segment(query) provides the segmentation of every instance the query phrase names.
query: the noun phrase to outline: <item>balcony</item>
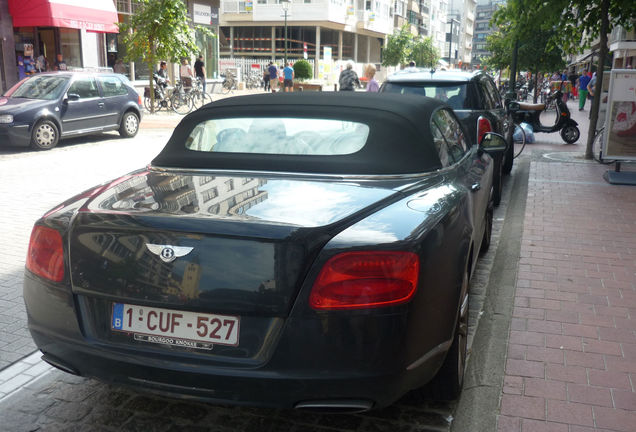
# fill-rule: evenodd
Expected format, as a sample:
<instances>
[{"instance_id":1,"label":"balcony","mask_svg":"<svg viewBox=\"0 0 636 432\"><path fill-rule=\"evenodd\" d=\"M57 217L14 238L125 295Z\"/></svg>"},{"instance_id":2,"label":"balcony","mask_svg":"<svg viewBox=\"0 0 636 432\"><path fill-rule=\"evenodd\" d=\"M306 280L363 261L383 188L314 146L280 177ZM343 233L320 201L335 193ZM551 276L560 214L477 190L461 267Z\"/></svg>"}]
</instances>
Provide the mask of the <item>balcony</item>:
<instances>
[{"instance_id":1,"label":"balcony","mask_svg":"<svg viewBox=\"0 0 636 432\"><path fill-rule=\"evenodd\" d=\"M632 50L636 49L636 30L633 29L629 31L625 30L622 26L616 26L613 30L609 37L609 47L610 51L625 50Z\"/></svg>"}]
</instances>

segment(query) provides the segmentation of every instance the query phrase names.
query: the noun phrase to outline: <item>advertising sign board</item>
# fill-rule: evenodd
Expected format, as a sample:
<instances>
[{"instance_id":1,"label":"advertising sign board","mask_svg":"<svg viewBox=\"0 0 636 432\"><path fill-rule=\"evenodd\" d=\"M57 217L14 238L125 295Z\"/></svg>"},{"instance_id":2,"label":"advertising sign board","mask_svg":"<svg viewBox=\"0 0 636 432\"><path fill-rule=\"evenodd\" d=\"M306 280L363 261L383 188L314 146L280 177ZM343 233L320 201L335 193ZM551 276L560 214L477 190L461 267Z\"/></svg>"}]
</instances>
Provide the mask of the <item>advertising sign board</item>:
<instances>
[{"instance_id":1,"label":"advertising sign board","mask_svg":"<svg viewBox=\"0 0 636 432\"><path fill-rule=\"evenodd\" d=\"M610 80L604 139L604 158L620 161L623 160L636 161L636 70L626 69L616 69L609 71L611 75Z\"/></svg>"}]
</instances>

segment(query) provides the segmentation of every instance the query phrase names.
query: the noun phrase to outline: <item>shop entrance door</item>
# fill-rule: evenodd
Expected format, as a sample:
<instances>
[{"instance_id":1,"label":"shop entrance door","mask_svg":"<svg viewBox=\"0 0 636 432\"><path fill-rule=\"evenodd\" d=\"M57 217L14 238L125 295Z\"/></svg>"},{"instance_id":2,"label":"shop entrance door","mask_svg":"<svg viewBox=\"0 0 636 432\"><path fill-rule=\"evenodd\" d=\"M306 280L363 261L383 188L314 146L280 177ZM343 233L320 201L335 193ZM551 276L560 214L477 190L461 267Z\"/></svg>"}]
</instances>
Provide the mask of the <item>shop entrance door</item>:
<instances>
[{"instance_id":1,"label":"shop entrance door","mask_svg":"<svg viewBox=\"0 0 636 432\"><path fill-rule=\"evenodd\" d=\"M57 47L55 35L55 30L52 28L39 28L38 31L40 53L39 54L45 56L47 63L47 70L53 70L53 65L56 60L57 51Z\"/></svg>"}]
</instances>

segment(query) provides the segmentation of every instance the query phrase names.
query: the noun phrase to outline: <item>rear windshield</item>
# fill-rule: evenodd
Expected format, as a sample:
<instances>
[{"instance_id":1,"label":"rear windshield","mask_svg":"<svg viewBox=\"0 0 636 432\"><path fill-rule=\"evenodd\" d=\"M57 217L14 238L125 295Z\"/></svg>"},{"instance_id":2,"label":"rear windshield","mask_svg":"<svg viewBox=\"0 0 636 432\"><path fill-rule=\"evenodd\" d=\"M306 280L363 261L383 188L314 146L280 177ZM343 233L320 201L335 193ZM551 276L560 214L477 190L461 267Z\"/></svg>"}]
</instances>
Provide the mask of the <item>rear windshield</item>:
<instances>
[{"instance_id":1,"label":"rear windshield","mask_svg":"<svg viewBox=\"0 0 636 432\"><path fill-rule=\"evenodd\" d=\"M197 125L189 135L186 141L186 148L193 151L210 152L297 155L343 155L355 153L363 148L369 135L369 127L365 124L357 122L328 119L294 118L277 117L271 118L262 118L231 118L208 120Z\"/></svg>"},{"instance_id":2,"label":"rear windshield","mask_svg":"<svg viewBox=\"0 0 636 432\"><path fill-rule=\"evenodd\" d=\"M452 109L475 109L476 105L473 87L466 82L421 82L417 83L405 82L386 82L383 88L383 92L403 94L414 94L438 99L443 101L449 105Z\"/></svg>"}]
</instances>

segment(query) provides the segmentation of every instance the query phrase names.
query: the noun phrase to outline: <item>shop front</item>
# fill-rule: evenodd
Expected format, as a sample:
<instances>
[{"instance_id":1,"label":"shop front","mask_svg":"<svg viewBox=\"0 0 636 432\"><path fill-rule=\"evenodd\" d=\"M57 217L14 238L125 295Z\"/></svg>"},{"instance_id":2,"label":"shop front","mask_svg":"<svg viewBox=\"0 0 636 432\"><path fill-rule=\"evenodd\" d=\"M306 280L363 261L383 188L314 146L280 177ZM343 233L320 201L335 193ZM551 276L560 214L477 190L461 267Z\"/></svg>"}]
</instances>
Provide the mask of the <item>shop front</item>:
<instances>
[{"instance_id":1,"label":"shop front","mask_svg":"<svg viewBox=\"0 0 636 432\"><path fill-rule=\"evenodd\" d=\"M14 50L12 54L17 64L17 73L14 82L29 74L50 70L107 67L107 59L106 34L118 32L116 9L113 0L93 0L89 2L82 0L8 0L9 12L13 25ZM8 55L6 48L2 54ZM10 78L6 81L10 86Z\"/></svg>"}]
</instances>

